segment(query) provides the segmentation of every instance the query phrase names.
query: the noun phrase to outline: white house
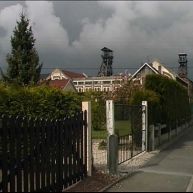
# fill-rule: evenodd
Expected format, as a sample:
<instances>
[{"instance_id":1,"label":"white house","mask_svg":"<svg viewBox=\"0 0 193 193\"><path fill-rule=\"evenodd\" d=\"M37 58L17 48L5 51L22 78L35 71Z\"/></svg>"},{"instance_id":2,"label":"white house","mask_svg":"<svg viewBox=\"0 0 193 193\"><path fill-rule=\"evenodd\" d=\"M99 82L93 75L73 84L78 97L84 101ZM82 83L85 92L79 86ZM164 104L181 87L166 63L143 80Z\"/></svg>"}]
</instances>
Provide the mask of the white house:
<instances>
[{"instance_id":1,"label":"white house","mask_svg":"<svg viewBox=\"0 0 193 193\"><path fill-rule=\"evenodd\" d=\"M153 61L152 63L145 63L133 74L131 78L134 82L135 84L139 84L143 85L145 81L145 77L150 74L159 74L167 77L171 79L175 80L180 83L180 84L186 88L188 88L188 85L186 81L185 81L177 74L171 70L165 67L164 65L157 61Z\"/></svg>"}]
</instances>

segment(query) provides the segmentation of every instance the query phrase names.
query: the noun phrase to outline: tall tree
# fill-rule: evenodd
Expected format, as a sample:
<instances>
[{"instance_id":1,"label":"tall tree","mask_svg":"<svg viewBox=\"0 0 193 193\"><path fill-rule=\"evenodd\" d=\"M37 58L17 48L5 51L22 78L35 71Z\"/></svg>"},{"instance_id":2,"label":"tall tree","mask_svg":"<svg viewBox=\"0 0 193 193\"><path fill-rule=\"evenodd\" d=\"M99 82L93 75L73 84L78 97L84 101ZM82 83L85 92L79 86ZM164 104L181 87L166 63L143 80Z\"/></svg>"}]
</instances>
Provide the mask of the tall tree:
<instances>
[{"instance_id":1,"label":"tall tree","mask_svg":"<svg viewBox=\"0 0 193 193\"><path fill-rule=\"evenodd\" d=\"M39 79L42 66L43 65L39 63L39 57L37 52L34 46L35 46L35 42L36 40L34 39L31 26L29 24L29 19L27 19L23 12L20 16L20 21L17 21L17 24L13 32L13 36L11 36L11 45L12 47L11 54L8 54L6 59L7 59L8 66L7 73L5 76L2 72L2 75L3 79L10 82L15 82L21 85L25 85L36 84Z\"/></svg>"}]
</instances>

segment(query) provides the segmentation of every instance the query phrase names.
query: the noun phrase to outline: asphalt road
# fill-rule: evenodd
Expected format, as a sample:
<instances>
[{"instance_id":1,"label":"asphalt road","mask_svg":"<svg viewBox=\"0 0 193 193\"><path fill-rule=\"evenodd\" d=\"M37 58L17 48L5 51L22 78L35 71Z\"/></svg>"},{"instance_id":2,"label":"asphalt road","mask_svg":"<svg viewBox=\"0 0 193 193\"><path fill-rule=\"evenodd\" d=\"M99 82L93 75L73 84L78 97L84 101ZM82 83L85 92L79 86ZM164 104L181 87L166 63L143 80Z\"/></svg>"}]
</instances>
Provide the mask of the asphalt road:
<instances>
[{"instance_id":1,"label":"asphalt road","mask_svg":"<svg viewBox=\"0 0 193 193\"><path fill-rule=\"evenodd\" d=\"M134 173L126 179L115 185L108 190L108 192L193 192L193 127L192 129L174 143L167 148L163 150L157 155L150 160L145 166Z\"/></svg>"}]
</instances>

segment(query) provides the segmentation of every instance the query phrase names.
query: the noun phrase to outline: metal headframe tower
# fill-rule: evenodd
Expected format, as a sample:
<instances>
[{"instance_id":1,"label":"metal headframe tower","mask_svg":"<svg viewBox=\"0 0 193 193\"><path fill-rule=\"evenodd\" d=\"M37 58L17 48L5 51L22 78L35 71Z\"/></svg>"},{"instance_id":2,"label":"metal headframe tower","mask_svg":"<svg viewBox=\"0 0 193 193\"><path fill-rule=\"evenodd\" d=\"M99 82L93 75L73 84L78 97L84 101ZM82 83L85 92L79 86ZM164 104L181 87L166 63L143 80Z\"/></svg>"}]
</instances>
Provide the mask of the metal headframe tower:
<instances>
[{"instance_id":1,"label":"metal headframe tower","mask_svg":"<svg viewBox=\"0 0 193 193\"><path fill-rule=\"evenodd\" d=\"M113 72L112 70L113 56L113 51L108 48L105 47L100 50L103 52L101 56L102 58L102 63L100 67L100 69L98 73L98 76L112 76Z\"/></svg>"},{"instance_id":2,"label":"metal headframe tower","mask_svg":"<svg viewBox=\"0 0 193 193\"><path fill-rule=\"evenodd\" d=\"M187 65L188 60L187 59L187 54L185 53L180 53L178 54L179 58L178 61L179 65L178 70L178 75L182 78L186 78L188 74Z\"/></svg>"}]
</instances>

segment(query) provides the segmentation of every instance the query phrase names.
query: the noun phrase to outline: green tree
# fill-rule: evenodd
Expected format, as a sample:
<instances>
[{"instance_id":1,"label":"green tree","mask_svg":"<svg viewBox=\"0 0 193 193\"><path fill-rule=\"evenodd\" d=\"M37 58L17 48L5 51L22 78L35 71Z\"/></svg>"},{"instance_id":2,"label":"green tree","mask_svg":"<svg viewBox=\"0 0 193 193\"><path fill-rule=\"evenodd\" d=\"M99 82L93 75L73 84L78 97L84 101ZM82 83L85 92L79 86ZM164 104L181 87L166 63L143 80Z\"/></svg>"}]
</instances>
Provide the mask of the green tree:
<instances>
[{"instance_id":1,"label":"green tree","mask_svg":"<svg viewBox=\"0 0 193 193\"><path fill-rule=\"evenodd\" d=\"M123 86L117 89L119 90L116 90L113 94L113 100L118 103L127 104L129 104L132 96L134 93L141 89L141 86L140 85L136 85L132 82L134 81L129 81L123 85L121 85Z\"/></svg>"},{"instance_id":2,"label":"green tree","mask_svg":"<svg viewBox=\"0 0 193 193\"><path fill-rule=\"evenodd\" d=\"M42 66L43 65L39 63L39 57L37 52L34 46L35 46L35 42L36 40L34 39L31 26L29 24L29 19L27 19L23 12L20 16L20 21L17 21L17 24L13 32L13 36L11 36L11 45L12 47L11 54L8 54L6 59L8 64L7 74L5 76L2 71L2 76L5 81L10 82L18 83L20 85L31 85L36 84L39 79L40 74Z\"/></svg>"}]
</instances>

